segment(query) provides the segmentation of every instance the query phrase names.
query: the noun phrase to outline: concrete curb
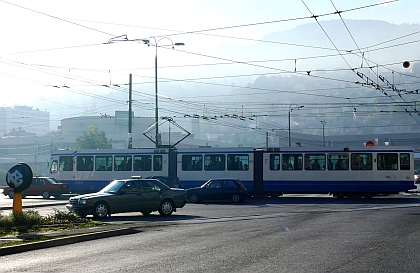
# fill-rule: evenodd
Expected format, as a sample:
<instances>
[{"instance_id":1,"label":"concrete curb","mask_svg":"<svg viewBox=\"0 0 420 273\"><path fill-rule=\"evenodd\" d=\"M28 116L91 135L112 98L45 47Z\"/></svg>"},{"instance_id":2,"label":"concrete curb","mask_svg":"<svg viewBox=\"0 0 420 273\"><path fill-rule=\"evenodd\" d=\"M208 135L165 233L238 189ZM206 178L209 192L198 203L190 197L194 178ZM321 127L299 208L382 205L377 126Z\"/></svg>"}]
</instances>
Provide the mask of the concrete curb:
<instances>
[{"instance_id":1,"label":"concrete curb","mask_svg":"<svg viewBox=\"0 0 420 273\"><path fill-rule=\"evenodd\" d=\"M68 201L57 201L53 203L37 204L22 204L22 208L25 209L29 209L39 207L43 207L59 205L64 205L68 203ZM11 206L7 205L7 206L0 207L0 210L12 210L13 208L13 206Z\"/></svg>"},{"instance_id":2,"label":"concrete curb","mask_svg":"<svg viewBox=\"0 0 420 273\"><path fill-rule=\"evenodd\" d=\"M134 234L141 232L137 229L131 228L123 228L121 229L116 229L104 231L82 234L67 236L62 238L58 238L42 241L12 246L0 247L0 256L8 255L37 249L41 249L59 246L81 242L86 241L93 240L115 236Z\"/></svg>"}]
</instances>

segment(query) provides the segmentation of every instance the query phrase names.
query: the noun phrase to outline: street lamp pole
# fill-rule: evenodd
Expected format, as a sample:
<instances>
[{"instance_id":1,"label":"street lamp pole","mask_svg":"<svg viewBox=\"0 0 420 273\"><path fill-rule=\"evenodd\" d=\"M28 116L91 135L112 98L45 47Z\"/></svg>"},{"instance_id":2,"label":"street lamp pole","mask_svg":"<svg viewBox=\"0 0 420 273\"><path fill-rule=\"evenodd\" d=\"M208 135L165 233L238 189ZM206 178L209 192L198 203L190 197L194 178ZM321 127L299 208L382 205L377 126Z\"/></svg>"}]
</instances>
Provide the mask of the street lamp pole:
<instances>
[{"instance_id":1,"label":"street lamp pole","mask_svg":"<svg viewBox=\"0 0 420 273\"><path fill-rule=\"evenodd\" d=\"M159 123L158 125L159 120L158 99L158 78L157 74L158 62L157 60L158 56L157 54L158 50L158 45L161 40L166 39L170 41L172 49L174 49L174 46L179 46L186 45L183 43L174 43L171 39L167 37L163 37L157 40L156 37L153 36L148 39L143 39L142 41L149 46L151 46L149 45L155 46L155 127L155 142L156 148L160 148L160 144L158 140L159 138ZM154 40L154 44L152 43L150 39L153 39Z\"/></svg>"},{"instance_id":2,"label":"street lamp pole","mask_svg":"<svg viewBox=\"0 0 420 273\"><path fill-rule=\"evenodd\" d=\"M158 108L158 85L157 66L158 66L157 59L157 44L156 42L155 63L155 126L156 124L155 133L155 145L157 149L160 145L159 141L158 140L159 134L158 117L159 113Z\"/></svg>"},{"instance_id":3,"label":"street lamp pole","mask_svg":"<svg viewBox=\"0 0 420 273\"><path fill-rule=\"evenodd\" d=\"M289 106L288 117L288 146L291 147L291 109Z\"/></svg>"},{"instance_id":4,"label":"street lamp pole","mask_svg":"<svg viewBox=\"0 0 420 273\"><path fill-rule=\"evenodd\" d=\"M322 132L323 140L323 144L324 148L326 146L325 139L325 133L324 129L326 122L324 119L322 121L321 119L322 127Z\"/></svg>"},{"instance_id":5,"label":"street lamp pole","mask_svg":"<svg viewBox=\"0 0 420 273\"><path fill-rule=\"evenodd\" d=\"M296 109L302 108L305 106L301 105L296 105L296 107L294 108L292 108L292 105L289 106L288 117L288 143L290 148L291 146L291 113L293 109Z\"/></svg>"}]
</instances>

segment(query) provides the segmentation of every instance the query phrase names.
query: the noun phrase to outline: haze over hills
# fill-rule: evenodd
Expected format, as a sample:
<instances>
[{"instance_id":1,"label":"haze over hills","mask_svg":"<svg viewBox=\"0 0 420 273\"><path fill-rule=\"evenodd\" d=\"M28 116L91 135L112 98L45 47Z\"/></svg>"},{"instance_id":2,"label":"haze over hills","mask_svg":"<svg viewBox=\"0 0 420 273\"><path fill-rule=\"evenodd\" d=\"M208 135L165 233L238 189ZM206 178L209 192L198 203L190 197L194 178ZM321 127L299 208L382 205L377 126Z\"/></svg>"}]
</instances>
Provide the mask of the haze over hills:
<instances>
[{"instance_id":1,"label":"haze over hills","mask_svg":"<svg viewBox=\"0 0 420 273\"><path fill-rule=\"evenodd\" d=\"M320 134L319 120L325 119L330 127L329 133L336 133L376 131L408 131L417 130L420 120L415 107L420 101L417 94L409 94L394 90L405 90L409 93L419 89L420 83L419 46L420 24L406 24L396 25L384 21L360 20L332 20L304 24L290 30L277 32L267 35L250 45L226 44L219 46L212 61L218 65L204 65L196 68L193 73L185 74L176 80L160 79L159 85L160 103L160 116L175 116L179 118L179 123L190 123L190 119L183 119L185 115L197 114L202 117L217 117L218 121L208 120L210 128L212 122L219 126L223 116L242 116L247 119L247 123L230 119L223 119L224 124L231 123L235 129L248 130L258 128L267 131L277 128L286 129L291 105L304 105L305 107L295 114L294 127L305 128L305 133ZM124 103L118 107L94 98L83 96L76 96L72 98L62 98L57 105L61 117L65 116L104 113L112 114L116 110L128 110ZM136 115L153 116L154 103L153 99L154 89L153 79L143 79L149 83L134 83L134 111ZM96 88L92 93L123 102L128 99L127 86L122 89ZM64 105L86 105L80 108L70 107L59 107L60 103ZM402 67L403 61L411 61L411 66L407 69ZM382 75L388 83L378 79ZM145 98L144 93L151 94ZM391 124L396 126L393 130Z\"/></svg>"},{"instance_id":2,"label":"haze over hills","mask_svg":"<svg viewBox=\"0 0 420 273\"><path fill-rule=\"evenodd\" d=\"M320 21L322 28L316 23L312 23L301 25L291 30L281 31L267 35L261 38L262 42L258 42L250 46L243 47L227 44L220 47L220 56L241 62L271 60L267 66L274 65L288 71L294 71L296 59L296 70L305 71L319 69L329 69L348 68L345 61L338 54L337 48L346 59L350 58L349 51L357 55L348 61L352 67L361 65L360 52L364 52L366 58L370 60L375 66L378 62L381 65L395 63L401 64L403 60L412 60L419 52L418 39L420 28L419 24L408 24L396 25L384 21L362 20L345 20L345 26L341 20Z\"/></svg>"}]
</instances>

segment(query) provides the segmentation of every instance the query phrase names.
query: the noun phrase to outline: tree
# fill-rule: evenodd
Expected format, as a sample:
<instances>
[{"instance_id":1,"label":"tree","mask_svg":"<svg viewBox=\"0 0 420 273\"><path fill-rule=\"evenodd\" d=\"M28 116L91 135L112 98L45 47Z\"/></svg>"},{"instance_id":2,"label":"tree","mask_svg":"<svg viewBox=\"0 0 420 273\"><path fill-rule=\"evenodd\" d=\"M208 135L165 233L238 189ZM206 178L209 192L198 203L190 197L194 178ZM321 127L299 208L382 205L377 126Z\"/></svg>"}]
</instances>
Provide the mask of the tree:
<instances>
[{"instance_id":1,"label":"tree","mask_svg":"<svg viewBox=\"0 0 420 273\"><path fill-rule=\"evenodd\" d=\"M76 138L76 142L75 147L78 149L111 149L112 147L112 139L107 139L104 131L98 131L98 127L96 126L89 126L88 128L88 132L85 132L81 135Z\"/></svg>"}]
</instances>

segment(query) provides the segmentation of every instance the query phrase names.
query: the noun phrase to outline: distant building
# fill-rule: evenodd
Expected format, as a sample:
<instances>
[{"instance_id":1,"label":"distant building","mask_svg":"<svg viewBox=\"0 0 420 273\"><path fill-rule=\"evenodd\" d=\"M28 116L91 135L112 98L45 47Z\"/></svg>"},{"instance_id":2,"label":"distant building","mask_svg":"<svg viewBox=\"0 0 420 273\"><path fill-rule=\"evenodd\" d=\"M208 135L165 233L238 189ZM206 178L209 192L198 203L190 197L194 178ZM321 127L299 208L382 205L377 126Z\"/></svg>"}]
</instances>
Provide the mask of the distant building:
<instances>
[{"instance_id":1,"label":"distant building","mask_svg":"<svg viewBox=\"0 0 420 273\"><path fill-rule=\"evenodd\" d=\"M98 128L98 131L103 131L108 139L112 139L114 149L123 149L128 147L128 111L126 111L124 116L124 111L116 111L114 116L84 116L68 118L61 120L61 125L60 138L63 139L68 143L76 143L76 138L86 132L90 126L94 126ZM132 130L133 147L153 147L154 144L143 135L143 132L154 123L154 119L145 117L133 117Z\"/></svg>"},{"instance_id":2,"label":"distant building","mask_svg":"<svg viewBox=\"0 0 420 273\"><path fill-rule=\"evenodd\" d=\"M4 136L8 134L13 131L17 131L22 130L26 132L35 134L37 136L43 136L47 134L50 130L50 113L47 111L42 111L38 109L34 109L28 106L16 106L12 107L0 107L0 135Z\"/></svg>"},{"instance_id":3,"label":"distant building","mask_svg":"<svg viewBox=\"0 0 420 273\"><path fill-rule=\"evenodd\" d=\"M112 149L124 149L128 147L128 111L115 111L115 115L97 116L84 116L68 118L61 120L59 135L53 138L53 148L73 148L73 144L66 147L62 145L76 143L76 138L86 132L90 126L96 126L99 131L103 131L108 139L112 139ZM155 147L154 143L144 135L144 132L155 123L154 117L136 117L133 112L132 127L132 148L148 148ZM159 121L159 132L163 145L173 144L185 137L186 133L180 130L177 126L171 125L165 120ZM177 147L197 147L207 145L219 146L219 142L208 141L205 135L205 139L199 139L191 135L182 141ZM151 129L147 135L153 139L155 138L155 130ZM194 128L199 131L198 125Z\"/></svg>"}]
</instances>

